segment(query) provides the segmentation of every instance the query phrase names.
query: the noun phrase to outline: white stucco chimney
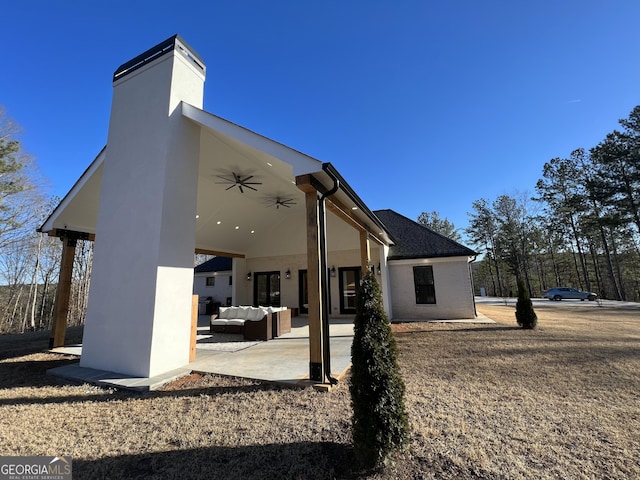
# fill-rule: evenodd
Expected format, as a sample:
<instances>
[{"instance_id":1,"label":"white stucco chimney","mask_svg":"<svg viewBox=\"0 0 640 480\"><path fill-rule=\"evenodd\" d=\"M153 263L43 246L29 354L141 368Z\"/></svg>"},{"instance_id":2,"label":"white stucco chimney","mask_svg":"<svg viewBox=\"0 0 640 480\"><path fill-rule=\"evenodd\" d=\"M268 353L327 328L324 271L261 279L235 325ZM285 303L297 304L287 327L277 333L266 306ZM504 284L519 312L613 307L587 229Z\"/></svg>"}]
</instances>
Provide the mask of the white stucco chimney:
<instances>
[{"instance_id":1,"label":"white stucco chimney","mask_svg":"<svg viewBox=\"0 0 640 480\"><path fill-rule=\"evenodd\" d=\"M150 377L186 365L189 359L189 346L198 166L200 144L198 127L181 116L179 105L181 101L202 109L205 74L205 64L177 34L119 67L114 74L112 105L98 216L91 286L84 333L81 366L145 377Z\"/></svg>"}]
</instances>

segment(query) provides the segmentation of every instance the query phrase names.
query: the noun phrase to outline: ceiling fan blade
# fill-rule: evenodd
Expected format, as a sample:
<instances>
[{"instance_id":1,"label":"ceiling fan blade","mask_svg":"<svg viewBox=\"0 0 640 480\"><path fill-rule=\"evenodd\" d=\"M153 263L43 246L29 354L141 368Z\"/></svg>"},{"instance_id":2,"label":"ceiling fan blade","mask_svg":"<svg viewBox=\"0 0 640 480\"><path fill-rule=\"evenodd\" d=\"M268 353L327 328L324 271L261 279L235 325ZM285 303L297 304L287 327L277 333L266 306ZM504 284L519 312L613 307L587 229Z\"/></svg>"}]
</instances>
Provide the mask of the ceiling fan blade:
<instances>
[{"instance_id":1,"label":"ceiling fan blade","mask_svg":"<svg viewBox=\"0 0 640 480\"><path fill-rule=\"evenodd\" d=\"M242 194L244 192L244 188L248 188L252 190L257 191L258 190L250 185L262 185L262 182L255 181L253 182L248 181L254 177L254 175L248 175L244 176L232 171L230 175L215 175L223 181L214 183L221 184L225 184L229 185L225 190L230 190L237 186Z\"/></svg>"}]
</instances>

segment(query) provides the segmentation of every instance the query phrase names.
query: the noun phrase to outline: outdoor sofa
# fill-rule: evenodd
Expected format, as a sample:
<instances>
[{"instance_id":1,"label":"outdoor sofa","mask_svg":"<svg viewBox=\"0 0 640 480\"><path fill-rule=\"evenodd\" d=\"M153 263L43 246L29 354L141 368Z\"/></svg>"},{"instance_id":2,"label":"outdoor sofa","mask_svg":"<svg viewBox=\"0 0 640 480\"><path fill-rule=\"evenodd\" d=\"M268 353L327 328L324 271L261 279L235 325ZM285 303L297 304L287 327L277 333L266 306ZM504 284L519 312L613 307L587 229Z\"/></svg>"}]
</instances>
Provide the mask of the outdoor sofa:
<instances>
[{"instance_id":1,"label":"outdoor sofa","mask_svg":"<svg viewBox=\"0 0 640 480\"><path fill-rule=\"evenodd\" d=\"M291 310L285 307L273 307L234 306L230 307L220 307L218 314L211 315L210 326L210 331L220 333L242 333L246 340L268 340L291 331Z\"/></svg>"}]
</instances>

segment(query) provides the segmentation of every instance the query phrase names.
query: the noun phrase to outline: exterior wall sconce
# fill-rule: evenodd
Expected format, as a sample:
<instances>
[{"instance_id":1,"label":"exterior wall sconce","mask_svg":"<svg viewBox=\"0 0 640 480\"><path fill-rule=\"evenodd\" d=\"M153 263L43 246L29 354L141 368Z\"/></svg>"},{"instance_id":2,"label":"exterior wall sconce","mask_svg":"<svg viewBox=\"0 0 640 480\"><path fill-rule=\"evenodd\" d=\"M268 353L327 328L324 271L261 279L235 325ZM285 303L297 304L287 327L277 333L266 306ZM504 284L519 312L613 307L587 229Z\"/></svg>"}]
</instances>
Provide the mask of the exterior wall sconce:
<instances>
[{"instance_id":1,"label":"exterior wall sconce","mask_svg":"<svg viewBox=\"0 0 640 480\"><path fill-rule=\"evenodd\" d=\"M335 266L332 266L330 270L330 275L331 277L335 277L336 275L336 270Z\"/></svg>"},{"instance_id":2,"label":"exterior wall sconce","mask_svg":"<svg viewBox=\"0 0 640 480\"><path fill-rule=\"evenodd\" d=\"M290 279L291 277L291 273L290 269L287 269L286 273L285 271L285 277L286 279Z\"/></svg>"},{"instance_id":3,"label":"exterior wall sconce","mask_svg":"<svg viewBox=\"0 0 640 480\"><path fill-rule=\"evenodd\" d=\"M251 281L252 277L252 273L250 272L248 272L247 275L247 280L250 281Z\"/></svg>"},{"instance_id":4,"label":"exterior wall sconce","mask_svg":"<svg viewBox=\"0 0 640 480\"><path fill-rule=\"evenodd\" d=\"M381 266L379 262L376 269L376 274L379 275L381 275Z\"/></svg>"}]
</instances>

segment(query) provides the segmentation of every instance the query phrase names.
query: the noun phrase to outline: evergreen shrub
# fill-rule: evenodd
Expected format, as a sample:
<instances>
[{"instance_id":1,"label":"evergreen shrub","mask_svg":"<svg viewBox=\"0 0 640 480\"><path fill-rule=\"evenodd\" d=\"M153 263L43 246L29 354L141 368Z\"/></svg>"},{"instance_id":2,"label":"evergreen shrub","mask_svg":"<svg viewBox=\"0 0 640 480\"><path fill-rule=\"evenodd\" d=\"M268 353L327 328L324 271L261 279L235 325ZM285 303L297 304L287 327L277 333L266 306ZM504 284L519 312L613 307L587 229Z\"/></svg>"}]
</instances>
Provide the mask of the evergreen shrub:
<instances>
[{"instance_id":1,"label":"evergreen shrub","mask_svg":"<svg viewBox=\"0 0 640 480\"><path fill-rule=\"evenodd\" d=\"M515 314L518 325L525 329L534 329L537 324L537 316L534 310L531 299L522 279L518 279L517 283L518 291L518 297L516 305L516 310Z\"/></svg>"},{"instance_id":2,"label":"evergreen shrub","mask_svg":"<svg viewBox=\"0 0 640 480\"><path fill-rule=\"evenodd\" d=\"M357 458L361 465L367 468L373 468L386 462L391 452L407 445L409 440L409 432L408 419L405 406L405 386L400 374L397 358L397 348L388 317L383 308L381 290L372 272L367 272L363 279L358 293L354 326L354 337L352 347L352 371L350 384L351 402L353 410L352 425L354 448Z\"/></svg>"}]
</instances>

